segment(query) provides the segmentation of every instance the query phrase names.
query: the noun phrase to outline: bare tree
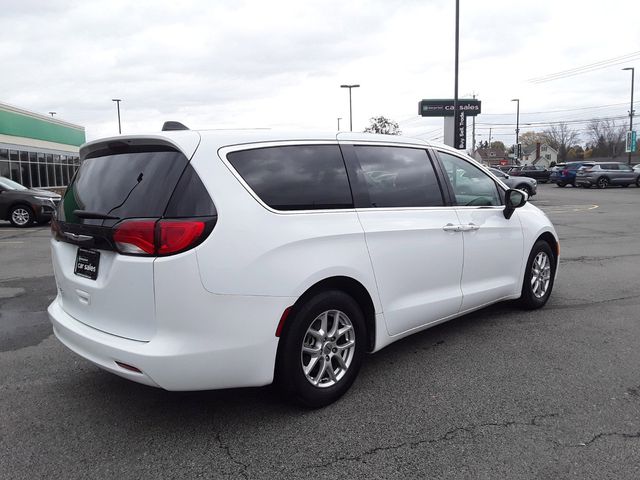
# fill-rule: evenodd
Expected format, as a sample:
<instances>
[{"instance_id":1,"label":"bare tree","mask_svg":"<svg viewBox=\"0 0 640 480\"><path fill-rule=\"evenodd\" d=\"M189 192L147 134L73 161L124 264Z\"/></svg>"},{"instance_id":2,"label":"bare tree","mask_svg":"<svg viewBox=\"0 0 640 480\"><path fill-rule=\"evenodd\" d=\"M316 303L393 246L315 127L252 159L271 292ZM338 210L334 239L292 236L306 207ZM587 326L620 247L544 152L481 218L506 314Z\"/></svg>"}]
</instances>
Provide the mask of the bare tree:
<instances>
[{"instance_id":1,"label":"bare tree","mask_svg":"<svg viewBox=\"0 0 640 480\"><path fill-rule=\"evenodd\" d=\"M543 135L544 135L544 139L548 145L557 150L559 159L566 160L569 147L579 142L579 134L573 130L564 122L560 122L556 125L552 125L549 129L544 130Z\"/></svg>"},{"instance_id":2,"label":"bare tree","mask_svg":"<svg viewBox=\"0 0 640 480\"><path fill-rule=\"evenodd\" d=\"M624 147L627 124L623 123L618 126L614 120L593 119L588 126L588 133L593 157L609 157L614 158L624 152Z\"/></svg>"},{"instance_id":3,"label":"bare tree","mask_svg":"<svg viewBox=\"0 0 640 480\"><path fill-rule=\"evenodd\" d=\"M519 134L519 142L525 147L533 145L537 143L543 143L546 141L545 134L540 132L531 131L527 131Z\"/></svg>"}]
</instances>

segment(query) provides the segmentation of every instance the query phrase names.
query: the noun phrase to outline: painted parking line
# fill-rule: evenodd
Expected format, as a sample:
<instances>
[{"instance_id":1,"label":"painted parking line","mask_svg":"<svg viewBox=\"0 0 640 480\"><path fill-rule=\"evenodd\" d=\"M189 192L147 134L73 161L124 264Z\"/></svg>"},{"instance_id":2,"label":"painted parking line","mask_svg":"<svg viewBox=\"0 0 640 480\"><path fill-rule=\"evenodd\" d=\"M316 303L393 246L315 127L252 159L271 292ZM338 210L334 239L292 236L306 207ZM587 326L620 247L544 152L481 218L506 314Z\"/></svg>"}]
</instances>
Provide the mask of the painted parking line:
<instances>
[{"instance_id":1,"label":"painted parking line","mask_svg":"<svg viewBox=\"0 0 640 480\"><path fill-rule=\"evenodd\" d=\"M21 241L0 241L0 245L3 244L22 244L25 242Z\"/></svg>"},{"instance_id":2,"label":"painted parking line","mask_svg":"<svg viewBox=\"0 0 640 480\"><path fill-rule=\"evenodd\" d=\"M598 209L600 205L592 204L590 205L569 205L559 206L541 207L542 210L549 213L563 213L586 212Z\"/></svg>"}]
</instances>

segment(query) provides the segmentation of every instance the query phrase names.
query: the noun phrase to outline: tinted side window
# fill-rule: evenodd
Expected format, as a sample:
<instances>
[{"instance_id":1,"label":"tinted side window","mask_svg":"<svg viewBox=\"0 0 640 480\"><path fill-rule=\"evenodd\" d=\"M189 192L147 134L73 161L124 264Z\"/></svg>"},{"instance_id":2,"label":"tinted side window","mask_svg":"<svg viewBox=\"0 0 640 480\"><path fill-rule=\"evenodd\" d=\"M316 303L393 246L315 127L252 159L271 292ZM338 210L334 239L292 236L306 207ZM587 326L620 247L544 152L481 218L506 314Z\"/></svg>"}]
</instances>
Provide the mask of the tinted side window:
<instances>
[{"instance_id":1,"label":"tinted side window","mask_svg":"<svg viewBox=\"0 0 640 480\"><path fill-rule=\"evenodd\" d=\"M439 206L444 205L442 194L436 175L426 150L420 149L401 147L369 146L354 146L354 152L359 165L358 177L360 186L368 195L367 203L359 206L365 207L410 207Z\"/></svg>"},{"instance_id":2,"label":"tinted side window","mask_svg":"<svg viewBox=\"0 0 640 480\"><path fill-rule=\"evenodd\" d=\"M495 182L481 170L470 163L456 156L443 152L437 152L440 158L453 188L457 204L463 206L494 206L501 205L501 200Z\"/></svg>"},{"instance_id":3,"label":"tinted side window","mask_svg":"<svg viewBox=\"0 0 640 480\"><path fill-rule=\"evenodd\" d=\"M263 201L272 208L282 210L324 209L351 208L353 203L346 171L340 150L337 145L310 145L306 146L291 146L271 147L233 152L227 155L227 159L244 180Z\"/></svg>"}]
</instances>

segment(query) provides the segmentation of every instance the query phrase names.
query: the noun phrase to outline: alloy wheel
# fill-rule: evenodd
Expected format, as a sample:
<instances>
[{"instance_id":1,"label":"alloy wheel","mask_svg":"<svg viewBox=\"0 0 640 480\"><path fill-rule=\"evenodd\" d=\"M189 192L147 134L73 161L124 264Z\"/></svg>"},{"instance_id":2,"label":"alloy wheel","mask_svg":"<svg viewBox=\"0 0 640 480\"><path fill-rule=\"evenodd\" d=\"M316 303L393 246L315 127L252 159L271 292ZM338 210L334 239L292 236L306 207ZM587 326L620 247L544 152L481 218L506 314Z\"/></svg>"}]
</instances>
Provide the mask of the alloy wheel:
<instances>
[{"instance_id":1,"label":"alloy wheel","mask_svg":"<svg viewBox=\"0 0 640 480\"><path fill-rule=\"evenodd\" d=\"M11 217L14 223L19 226L24 226L28 224L31 220L31 215L29 211L24 208L20 207L13 210Z\"/></svg>"},{"instance_id":2,"label":"alloy wheel","mask_svg":"<svg viewBox=\"0 0 640 480\"><path fill-rule=\"evenodd\" d=\"M551 262L547 253L541 251L536 256L532 265L531 286L533 294L537 298L543 298L547 292L550 283L551 275Z\"/></svg>"},{"instance_id":3,"label":"alloy wheel","mask_svg":"<svg viewBox=\"0 0 640 480\"><path fill-rule=\"evenodd\" d=\"M311 323L304 336L301 351L301 365L306 378L313 386L323 388L330 387L338 383L344 376L352 363L355 352L355 332L352 322L344 312L337 310L328 310L317 316Z\"/></svg>"}]
</instances>

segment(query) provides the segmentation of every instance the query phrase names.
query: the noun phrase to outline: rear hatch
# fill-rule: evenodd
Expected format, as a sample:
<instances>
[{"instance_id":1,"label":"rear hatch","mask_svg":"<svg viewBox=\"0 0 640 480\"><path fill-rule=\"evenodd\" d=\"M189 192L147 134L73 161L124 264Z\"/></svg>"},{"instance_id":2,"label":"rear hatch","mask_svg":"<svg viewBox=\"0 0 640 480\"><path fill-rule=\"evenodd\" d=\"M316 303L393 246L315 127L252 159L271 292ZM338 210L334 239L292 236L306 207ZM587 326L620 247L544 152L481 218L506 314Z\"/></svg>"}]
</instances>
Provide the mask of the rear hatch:
<instances>
[{"instance_id":1,"label":"rear hatch","mask_svg":"<svg viewBox=\"0 0 640 480\"><path fill-rule=\"evenodd\" d=\"M175 254L192 247L207 236L215 223L215 208L205 190L209 204L189 201L189 193L197 189L200 195L204 188L188 161L200 142L197 132L181 132L175 136L179 142L158 138L119 138L88 144L80 150L81 167L67 189L57 211L57 218L52 224L52 255L61 306L66 313L85 324L110 334L142 341L149 341L155 333L154 259L161 255ZM184 228L189 231L185 242ZM160 239L166 243L159 247Z\"/></svg>"}]
</instances>

